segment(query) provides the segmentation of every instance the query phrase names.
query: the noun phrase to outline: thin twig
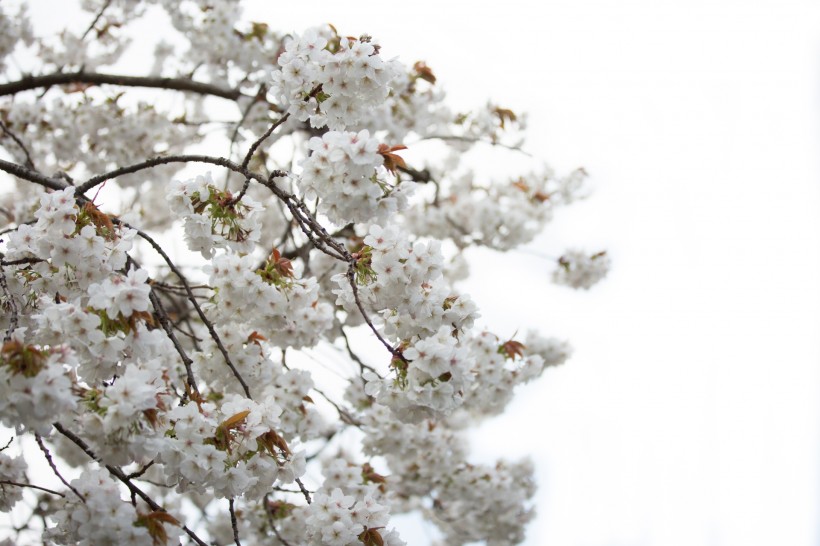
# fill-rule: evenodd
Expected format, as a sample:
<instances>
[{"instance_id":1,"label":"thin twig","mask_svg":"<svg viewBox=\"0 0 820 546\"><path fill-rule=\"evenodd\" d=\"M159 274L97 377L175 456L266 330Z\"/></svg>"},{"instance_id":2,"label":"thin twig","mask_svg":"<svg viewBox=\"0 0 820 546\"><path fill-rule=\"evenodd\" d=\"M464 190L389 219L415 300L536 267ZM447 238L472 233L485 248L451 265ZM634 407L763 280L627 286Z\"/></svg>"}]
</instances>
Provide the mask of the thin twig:
<instances>
[{"instance_id":1,"label":"thin twig","mask_svg":"<svg viewBox=\"0 0 820 546\"><path fill-rule=\"evenodd\" d=\"M269 499L270 495L266 494L263 500L266 517L271 528L271 529L276 537L283 546L291 546L288 541L281 537L280 533L276 527L270 507L270 501Z\"/></svg>"},{"instance_id":2,"label":"thin twig","mask_svg":"<svg viewBox=\"0 0 820 546\"><path fill-rule=\"evenodd\" d=\"M66 481L57 468L50 453L39 434L35 434L35 439L40 449L43 453L49 465L54 473L63 484L68 488L84 503L86 502L84 497L68 482Z\"/></svg>"},{"instance_id":3,"label":"thin twig","mask_svg":"<svg viewBox=\"0 0 820 546\"><path fill-rule=\"evenodd\" d=\"M239 533L237 519L235 510L234 505L234 499L230 497L229 502L229 509L233 534L234 539L236 546L241 546L241 543L239 539Z\"/></svg>"},{"instance_id":4,"label":"thin twig","mask_svg":"<svg viewBox=\"0 0 820 546\"><path fill-rule=\"evenodd\" d=\"M352 416L349 412L334 401L326 394L321 390L314 386L312 390L316 392L320 395L329 403L335 408L340 417L342 421L355 426L361 429L362 423Z\"/></svg>"},{"instance_id":5,"label":"thin twig","mask_svg":"<svg viewBox=\"0 0 820 546\"><path fill-rule=\"evenodd\" d=\"M525 151L519 147L513 146L490 140L481 139L481 138L456 135L429 135L421 139L418 141L432 140L457 141L471 143L482 143L518 152L529 157L535 157L530 153Z\"/></svg>"},{"instance_id":6,"label":"thin twig","mask_svg":"<svg viewBox=\"0 0 820 546\"><path fill-rule=\"evenodd\" d=\"M87 36L95 27L97 23L101 18L106 10L111 4L112 0L106 0L105 4L101 7L96 16L82 35L79 41L83 41Z\"/></svg>"},{"instance_id":7,"label":"thin twig","mask_svg":"<svg viewBox=\"0 0 820 546\"><path fill-rule=\"evenodd\" d=\"M226 363L242 387L245 394L248 398L252 398L247 384L234 364L228 352L217 333L213 324L207 317L195 297L186 278L156 241L144 232L131 226L124 222L118 221L123 225L135 230L140 237L149 243L162 258L173 272L180 280L185 288L188 299L194 307L201 320L208 330L211 337L217 346ZM188 380L193 379L192 371Z\"/></svg>"},{"instance_id":8,"label":"thin twig","mask_svg":"<svg viewBox=\"0 0 820 546\"><path fill-rule=\"evenodd\" d=\"M274 130L280 126L289 118L290 113L284 115L269 127L267 131L252 144L245 156L241 166L243 169L247 169L254 154L261 144L272 134ZM237 196L232 200L232 204L238 203L245 194L252 178L246 177L243 186ZM269 176L269 179L287 176L287 173L280 171L276 171Z\"/></svg>"},{"instance_id":9,"label":"thin twig","mask_svg":"<svg viewBox=\"0 0 820 546\"><path fill-rule=\"evenodd\" d=\"M295 478L295 481L298 485L301 492L305 498L307 503L307 504L311 504L312 502L309 491L306 488L302 482L299 478Z\"/></svg>"},{"instance_id":10,"label":"thin twig","mask_svg":"<svg viewBox=\"0 0 820 546\"><path fill-rule=\"evenodd\" d=\"M229 146L228 155L229 159L233 154L233 149L239 134L239 130L246 120L254 106L265 94L267 90L266 84L261 84L253 100L251 100L243 111L239 121L236 123L231 135ZM229 171L226 175L225 183L227 184L230 173Z\"/></svg>"},{"instance_id":11,"label":"thin twig","mask_svg":"<svg viewBox=\"0 0 820 546\"><path fill-rule=\"evenodd\" d=\"M278 120L269 127L267 131L254 142L249 149L241 165L243 169L247 169L248 166L255 152L258 148L273 132L277 128L290 118L290 114L286 113Z\"/></svg>"},{"instance_id":12,"label":"thin twig","mask_svg":"<svg viewBox=\"0 0 820 546\"><path fill-rule=\"evenodd\" d=\"M186 380L189 388L194 392L199 393L198 387L192 369L193 360L187 354L174 333L172 326L159 297L155 294L153 288L149 294L149 298L162 327L173 344L182 360L186 371Z\"/></svg>"},{"instance_id":13,"label":"thin twig","mask_svg":"<svg viewBox=\"0 0 820 546\"><path fill-rule=\"evenodd\" d=\"M31 484L20 483L12 481L6 480L0 480L0 485L7 485L19 487L24 488L31 488L43 491L64 498L64 494L47 488Z\"/></svg>"},{"instance_id":14,"label":"thin twig","mask_svg":"<svg viewBox=\"0 0 820 546\"><path fill-rule=\"evenodd\" d=\"M0 129L14 141L22 151L26 158L25 166L28 168L36 171L37 170L29 152L27 148L20 138L13 132L0 120Z\"/></svg>"},{"instance_id":15,"label":"thin twig","mask_svg":"<svg viewBox=\"0 0 820 546\"><path fill-rule=\"evenodd\" d=\"M131 479L138 478L145 474L155 463L157 461L152 460L137 471L127 475L126 478Z\"/></svg>"},{"instance_id":16,"label":"thin twig","mask_svg":"<svg viewBox=\"0 0 820 546\"><path fill-rule=\"evenodd\" d=\"M359 365L361 373L364 374L365 370L366 369L378 375L379 375L373 367L368 365L364 363L358 355L353 351L348 337L342 326L338 329L340 330L343 340L344 340L347 352L351 359Z\"/></svg>"},{"instance_id":17,"label":"thin twig","mask_svg":"<svg viewBox=\"0 0 820 546\"><path fill-rule=\"evenodd\" d=\"M372 322L364 308L359 296L357 283L355 277L355 262L351 262L348 268L347 275L349 283L352 289L355 302L364 320L374 334L393 356L408 365L410 363L404 356L401 351L389 344L378 331Z\"/></svg>"}]
</instances>

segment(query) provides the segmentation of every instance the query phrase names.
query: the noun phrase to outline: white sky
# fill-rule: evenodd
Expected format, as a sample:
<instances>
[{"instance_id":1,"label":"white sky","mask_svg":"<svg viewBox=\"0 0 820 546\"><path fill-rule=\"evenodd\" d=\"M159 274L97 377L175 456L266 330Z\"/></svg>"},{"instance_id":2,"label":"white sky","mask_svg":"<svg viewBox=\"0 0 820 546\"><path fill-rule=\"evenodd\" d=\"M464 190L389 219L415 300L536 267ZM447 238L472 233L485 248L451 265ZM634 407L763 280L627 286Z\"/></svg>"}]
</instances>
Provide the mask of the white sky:
<instances>
[{"instance_id":1,"label":"white sky","mask_svg":"<svg viewBox=\"0 0 820 546\"><path fill-rule=\"evenodd\" d=\"M309 6L256 0L247 15L281 30L296 30L330 21L344 34L370 33L381 42L383 54L406 62L425 59L448 89L452 105L475 106L490 98L507 107L530 112L529 150L548 159L560 172L584 165L597 189L592 199L561 212L531 251L556 255L565 246L608 249L615 263L611 277L585 294L549 285L546 262L525 254L472 253L483 264L466 288L480 304L485 322L502 334L533 327L569 339L577 349L573 360L523 391L507 415L486 425L472 438L479 458L534 456L539 475L538 518L530 527L528 545L569 546L820 545L817 516L820 511L820 137L820 4L808 1L592 0L476 2L419 0L405 3L312 1ZM505 156L513 172L519 168L515 156ZM405 537L412 545L422 543L408 530Z\"/></svg>"}]
</instances>

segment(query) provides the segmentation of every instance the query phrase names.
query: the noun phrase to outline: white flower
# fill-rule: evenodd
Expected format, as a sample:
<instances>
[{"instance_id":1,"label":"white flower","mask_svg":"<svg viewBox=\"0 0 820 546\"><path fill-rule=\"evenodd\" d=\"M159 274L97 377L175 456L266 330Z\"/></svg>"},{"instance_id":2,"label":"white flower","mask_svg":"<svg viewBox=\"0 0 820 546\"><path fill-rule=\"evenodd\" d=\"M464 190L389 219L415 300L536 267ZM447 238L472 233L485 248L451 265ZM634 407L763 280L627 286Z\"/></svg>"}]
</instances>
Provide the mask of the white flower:
<instances>
[{"instance_id":1,"label":"white flower","mask_svg":"<svg viewBox=\"0 0 820 546\"><path fill-rule=\"evenodd\" d=\"M553 273L553 281L577 289L582 288L587 290L606 276L611 266L611 260L605 251L589 255L579 250L568 250L558 259L558 266Z\"/></svg>"}]
</instances>

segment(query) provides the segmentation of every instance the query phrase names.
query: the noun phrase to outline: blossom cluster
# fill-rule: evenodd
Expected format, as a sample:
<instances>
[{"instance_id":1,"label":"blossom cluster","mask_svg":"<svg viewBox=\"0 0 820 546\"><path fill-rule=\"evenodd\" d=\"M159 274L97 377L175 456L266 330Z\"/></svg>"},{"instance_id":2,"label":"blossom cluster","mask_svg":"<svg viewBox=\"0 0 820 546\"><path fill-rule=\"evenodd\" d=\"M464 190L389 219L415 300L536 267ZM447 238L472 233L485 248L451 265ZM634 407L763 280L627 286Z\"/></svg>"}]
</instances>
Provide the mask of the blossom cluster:
<instances>
[{"instance_id":1,"label":"blossom cluster","mask_svg":"<svg viewBox=\"0 0 820 546\"><path fill-rule=\"evenodd\" d=\"M22 490L19 486L11 485L25 483L25 473L27 466L25 460L22 456L12 457L0 452L0 512L9 512L14 505L23 498Z\"/></svg>"},{"instance_id":2,"label":"blossom cluster","mask_svg":"<svg viewBox=\"0 0 820 546\"><path fill-rule=\"evenodd\" d=\"M0 70L4 69L4 60L17 46L19 42L31 43L32 39L32 31L29 19L22 7L18 13L11 15L5 11L5 9L0 8Z\"/></svg>"},{"instance_id":3,"label":"blossom cluster","mask_svg":"<svg viewBox=\"0 0 820 546\"><path fill-rule=\"evenodd\" d=\"M463 409L478 417L490 416L502 413L513 397L516 387L538 378L546 368L562 364L569 357L569 349L566 343L553 338L545 338L535 331L529 332L525 343L512 340L502 342L492 333L485 331L473 337L469 343L469 349L474 365L471 371L473 376Z\"/></svg>"},{"instance_id":4,"label":"blossom cluster","mask_svg":"<svg viewBox=\"0 0 820 546\"><path fill-rule=\"evenodd\" d=\"M388 96L390 82L399 70L391 61L385 61L379 54L379 47L367 36L356 38L341 37L327 28L308 30L300 36L296 35L285 42L285 51L277 58L281 69L272 75L272 92L280 103L286 106L287 111L301 121L309 121L312 127L339 130L355 126L368 109L380 105Z\"/></svg>"},{"instance_id":5,"label":"blossom cluster","mask_svg":"<svg viewBox=\"0 0 820 546\"><path fill-rule=\"evenodd\" d=\"M558 260L558 266L553 273L553 281L558 284L566 285L577 289L582 288L587 290L597 283L606 276L611 266L611 260L605 251L590 254L577 250L568 250Z\"/></svg>"},{"instance_id":6,"label":"blossom cluster","mask_svg":"<svg viewBox=\"0 0 820 546\"><path fill-rule=\"evenodd\" d=\"M184 221L185 240L190 250L200 252L204 258L212 258L217 248L228 248L241 253L248 253L253 250L260 236L260 225L258 221L258 214L261 210L261 205L245 194L239 202L229 193L216 189L210 173L184 181L173 180L168 187L168 199L172 212Z\"/></svg>"},{"instance_id":7,"label":"blossom cluster","mask_svg":"<svg viewBox=\"0 0 820 546\"><path fill-rule=\"evenodd\" d=\"M409 196L415 184L411 182L390 183L386 169L382 167L384 159L380 153L380 145L377 139L370 136L366 129L357 133L329 131L320 137L312 137L308 144L310 155L301 162L302 173L296 182L307 201L319 198L319 212L327 216L330 221L338 225L343 225L349 222L383 222L398 211L406 209Z\"/></svg>"},{"instance_id":8,"label":"blossom cluster","mask_svg":"<svg viewBox=\"0 0 820 546\"><path fill-rule=\"evenodd\" d=\"M402 353L390 362L395 374L394 378L381 378L372 374L368 376L368 394L376 397L379 402L390 406L399 414L409 419L432 412L448 413L461 403L471 363L458 339L459 333L470 329L477 315L475 304L468 296L456 293L444 280L442 273L443 258L437 241L411 243L396 228L373 225L364 239L364 247L360 250L355 278L356 293L348 275L341 273L332 278L336 285L337 303L352 313L357 313L360 302L380 317L384 335L396 342Z\"/></svg>"},{"instance_id":9,"label":"blossom cluster","mask_svg":"<svg viewBox=\"0 0 820 546\"><path fill-rule=\"evenodd\" d=\"M285 265L278 251L274 252L263 266L259 268L258 259L250 255L244 256L228 253L216 256L206 270L215 293L210 309L217 324L241 324L258 331L275 346L301 348L315 345L323 333L330 328L333 320L331 305L319 299L318 285L315 278L300 279Z\"/></svg>"},{"instance_id":10,"label":"blossom cluster","mask_svg":"<svg viewBox=\"0 0 820 546\"><path fill-rule=\"evenodd\" d=\"M180 536L178 522L165 514L154 512L139 513L131 503L121 499L118 484L102 469L86 470L79 478L71 481L73 491L61 503L60 509L51 516L59 523L55 527L47 531L44 538L58 544L71 544L81 546L95 546L101 544L115 544L127 546L148 546L172 542Z\"/></svg>"},{"instance_id":11,"label":"blossom cluster","mask_svg":"<svg viewBox=\"0 0 820 546\"><path fill-rule=\"evenodd\" d=\"M20 331L16 338L4 343L0 355L0 423L9 428L23 427L39 434L49 434L55 416L67 414L76 407L76 401L71 392L72 383L68 375L69 370L77 367L78 363L72 350L64 345L46 349L41 347L25 343L20 340L24 332Z\"/></svg>"},{"instance_id":12,"label":"blossom cluster","mask_svg":"<svg viewBox=\"0 0 820 546\"><path fill-rule=\"evenodd\" d=\"M0 330L0 422L24 449L21 458L0 452L0 511L29 510L20 530L8 530L10 543L163 545L178 543L183 531L196 543L400 546L392 515L416 512L436 526L446 544L521 542L532 514L533 470L529 461L475 464L463 435L470 425L503 412L518 389L570 357L568 343L532 332L519 342L482 330L475 301L454 286L468 274L464 248L475 244L506 252L533 240L559 207L585 196L583 169L561 178L547 168L499 182L472 175L464 151L480 142L516 148L526 118L494 104L463 114L450 108L430 66L386 60L370 36L346 37L330 26L284 36L263 22L244 20L237 3L196 0L82 0L90 30L37 37L23 17L16 27L6 4L0 10L2 80L23 89L0 103L2 172L19 179L15 191L0 194ZM152 45L156 57L148 75L117 78L120 57L132 45L131 21L165 10L173 34ZM607 272L609 257L569 252L560 259L555 281L586 289ZM24 438L34 435L51 468L56 485L26 474ZM447 155L442 162L416 143L437 140ZM215 117L211 99L228 102L235 118ZM180 175L183 168L201 163L221 172ZM143 98L156 91L177 98L166 102ZM25 44L38 66L16 55ZM167 243L183 240L192 256ZM362 350L366 334L376 349Z\"/></svg>"},{"instance_id":13,"label":"blossom cluster","mask_svg":"<svg viewBox=\"0 0 820 546\"><path fill-rule=\"evenodd\" d=\"M53 293L59 290L63 297L75 297L85 294L91 285L102 281L113 271L120 269L125 265L127 252L131 250L135 231L114 225L109 217L98 210L91 202L81 208L75 203L72 186L63 190L41 195L35 215L36 223L21 225L8 236L9 242L6 257L11 260L31 259L33 263L12 284L22 292L28 290L43 293Z\"/></svg>"},{"instance_id":14,"label":"blossom cluster","mask_svg":"<svg viewBox=\"0 0 820 546\"><path fill-rule=\"evenodd\" d=\"M557 205L570 203L581 196L584 174L577 171L564 178L557 177L549 170L542 174L532 174L515 179L505 184L480 185L473 173L465 174L451 181L446 192L441 192L434 203L409 210L405 215L408 226L413 232L443 239L452 239L458 246L479 245L503 251L510 250L533 240L551 218Z\"/></svg>"},{"instance_id":15,"label":"blossom cluster","mask_svg":"<svg viewBox=\"0 0 820 546\"><path fill-rule=\"evenodd\" d=\"M359 496L347 494L340 488L336 487L328 491L325 485L315 496L305 521L309 540L308 544L335 546L353 546L359 544L384 544L388 546L401 546L407 543L399 539L397 531L393 530L387 532L383 531L389 520L389 509L378 502L377 486L371 485Z\"/></svg>"}]
</instances>

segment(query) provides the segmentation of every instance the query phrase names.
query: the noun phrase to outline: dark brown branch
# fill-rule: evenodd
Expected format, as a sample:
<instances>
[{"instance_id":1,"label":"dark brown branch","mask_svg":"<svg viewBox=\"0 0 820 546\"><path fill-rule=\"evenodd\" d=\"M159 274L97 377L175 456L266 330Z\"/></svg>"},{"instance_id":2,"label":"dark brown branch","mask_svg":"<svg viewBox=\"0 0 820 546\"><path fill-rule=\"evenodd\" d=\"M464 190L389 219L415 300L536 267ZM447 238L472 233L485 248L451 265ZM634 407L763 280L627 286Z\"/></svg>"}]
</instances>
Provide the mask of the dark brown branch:
<instances>
[{"instance_id":1,"label":"dark brown branch","mask_svg":"<svg viewBox=\"0 0 820 546\"><path fill-rule=\"evenodd\" d=\"M139 87L192 92L197 94L213 96L235 101L244 95L237 89L225 88L215 85L183 78L131 76L80 71L75 72L55 73L40 75L28 75L18 80L0 85L0 96L12 95L25 91L57 85L76 84L107 85L114 85L130 87Z\"/></svg>"},{"instance_id":2,"label":"dark brown branch","mask_svg":"<svg viewBox=\"0 0 820 546\"><path fill-rule=\"evenodd\" d=\"M94 177L81 184L77 188L77 193L81 194L101 183L127 174L130 174L165 164L176 163L189 163L194 162L211 164L220 166L241 174L261 181L266 180L262 176L250 172L243 168L238 164L227 159L203 155L174 155L170 156L157 157L146 160L139 163L117 169ZM2 168L2 163L0 163L0 168Z\"/></svg>"},{"instance_id":3,"label":"dark brown branch","mask_svg":"<svg viewBox=\"0 0 820 546\"><path fill-rule=\"evenodd\" d=\"M238 524L234 504L234 499L230 497L229 502L229 511L230 515L233 534L234 539L236 546L241 546L239 535Z\"/></svg>"},{"instance_id":4,"label":"dark brown branch","mask_svg":"<svg viewBox=\"0 0 820 546\"><path fill-rule=\"evenodd\" d=\"M68 184L56 179L47 177L23 166L0 159L0 170L4 171L18 178L29 181L53 190L61 190L66 188Z\"/></svg>"}]
</instances>

